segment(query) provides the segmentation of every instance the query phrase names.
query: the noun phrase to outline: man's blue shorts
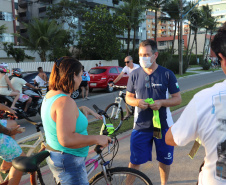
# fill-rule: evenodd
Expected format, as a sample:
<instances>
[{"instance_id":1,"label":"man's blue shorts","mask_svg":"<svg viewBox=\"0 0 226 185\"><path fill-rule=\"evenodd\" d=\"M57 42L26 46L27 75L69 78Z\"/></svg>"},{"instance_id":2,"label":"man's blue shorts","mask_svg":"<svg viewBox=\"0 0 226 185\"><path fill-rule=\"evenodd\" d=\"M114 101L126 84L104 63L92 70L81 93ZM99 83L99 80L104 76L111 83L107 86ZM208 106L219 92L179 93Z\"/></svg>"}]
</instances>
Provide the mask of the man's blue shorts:
<instances>
[{"instance_id":1,"label":"man's blue shorts","mask_svg":"<svg viewBox=\"0 0 226 185\"><path fill-rule=\"evenodd\" d=\"M168 129L164 129L166 130L162 130L162 139L158 139L154 137L153 136L153 132L145 132L134 130L132 132L130 142L130 149L131 153L130 162L137 165L143 164L147 162L148 161L152 161L152 150L153 140L155 143L157 159L160 162L166 165L171 165L173 161L173 155L174 147L170 146L165 143L165 135Z\"/></svg>"}]
</instances>

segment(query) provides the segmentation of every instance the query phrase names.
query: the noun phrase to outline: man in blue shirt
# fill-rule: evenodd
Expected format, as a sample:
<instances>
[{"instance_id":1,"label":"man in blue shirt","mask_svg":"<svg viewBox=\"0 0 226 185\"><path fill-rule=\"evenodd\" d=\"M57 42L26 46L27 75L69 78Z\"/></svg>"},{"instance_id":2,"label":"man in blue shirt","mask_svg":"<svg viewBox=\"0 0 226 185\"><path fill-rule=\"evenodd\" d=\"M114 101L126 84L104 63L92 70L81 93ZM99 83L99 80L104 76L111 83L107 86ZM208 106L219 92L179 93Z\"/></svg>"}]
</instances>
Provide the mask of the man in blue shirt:
<instances>
[{"instance_id":1,"label":"man in blue shirt","mask_svg":"<svg viewBox=\"0 0 226 185\"><path fill-rule=\"evenodd\" d=\"M139 60L141 68L136 69L130 74L127 86L126 101L130 106L135 106L134 123L134 127L131 136L131 142L130 146L131 154L129 167L139 169L140 165L152 160L152 147L153 141L155 142L157 157L158 162L159 160L159 168L161 181L161 185L166 185L169 176L170 166L173 161L173 153L174 147L165 144L165 135L170 126L173 124L173 121L169 107L175 106L181 104L181 96L177 80L173 72L157 64L156 61L158 55L156 42L152 40L146 40L141 42L139 48ZM158 110L161 126L161 132L162 138L160 139L153 137L153 110ZM154 104L145 103L146 98L151 98L154 100ZM169 93L171 94L171 98L169 98Z\"/></svg>"}]
</instances>

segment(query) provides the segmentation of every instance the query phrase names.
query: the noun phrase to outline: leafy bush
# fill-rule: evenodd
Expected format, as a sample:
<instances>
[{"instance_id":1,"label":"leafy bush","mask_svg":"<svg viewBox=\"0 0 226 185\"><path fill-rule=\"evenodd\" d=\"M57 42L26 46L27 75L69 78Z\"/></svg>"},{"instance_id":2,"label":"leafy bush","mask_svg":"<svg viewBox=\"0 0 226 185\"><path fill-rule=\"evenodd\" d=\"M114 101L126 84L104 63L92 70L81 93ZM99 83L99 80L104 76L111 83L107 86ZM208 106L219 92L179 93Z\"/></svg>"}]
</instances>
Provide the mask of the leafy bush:
<instances>
[{"instance_id":1,"label":"leafy bush","mask_svg":"<svg viewBox=\"0 0 226 185\"><path fill-rule=\"evenodd\" d=\"M206 62L202 64L203 71L204 70L209 70L211 65L210 63Z\"/></svg>"},{"instance_id":2,"label":"leafy bush","mask_svg":"<svg viewBox=\"0 0 226 185\"><path fill-rule=\"evenodd\" d=\"M169 69L175 73L173 74L179 74L179 60L177 55L175 55L170 59L168 60L165 67ZM185 63L183 62L183 69L183 73L185 73L188 67L187 63ZM185 57L183 58L185 59ZM183 60L184 61L186 60Z\"/></svg>"},{"instance_id":3,"label":"leafy bush","mask_svg":"<svg viewBox=\"0 0 226 185\"><path fill-rule=\"evenodd\" d=\"M196 59L196 55L192 54L189 62L189 65L197 65L198 64ZM203 59L203 55L197 55L197 58L199 58L199 64L200 66L202 62L201 62Z\"/></svg>"}]
</instances>

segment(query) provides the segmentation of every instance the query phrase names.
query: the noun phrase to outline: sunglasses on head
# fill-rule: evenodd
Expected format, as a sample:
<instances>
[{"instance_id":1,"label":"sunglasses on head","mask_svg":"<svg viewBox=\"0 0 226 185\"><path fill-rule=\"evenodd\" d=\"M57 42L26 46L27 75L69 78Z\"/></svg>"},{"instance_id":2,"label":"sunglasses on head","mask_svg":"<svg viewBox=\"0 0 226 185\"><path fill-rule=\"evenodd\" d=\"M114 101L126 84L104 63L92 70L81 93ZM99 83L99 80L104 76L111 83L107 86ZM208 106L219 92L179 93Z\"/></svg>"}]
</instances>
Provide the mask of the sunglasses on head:
<instances>
[{"instance_id":1,"label":"sunglasses on head","mask_svg":"<svg viewBox=\"0 0 226 185\"><path fill-rule=\"evenodd\" d=\"M58 67L59 67L62 60L66 58L70 58L68 56L64 56L60 58L55 60L55 62L57 66Z\"/></svg>"},{"instance_id":2,"label":"sunglasses on head","mask_svg":"<svg viewBox=\"0 0 226 185\"><path fill-rule=\"evenodd\" d=\"M126 61L124 62L128 64L130 62L131 61Z\"/></svg>"}]
</instances>

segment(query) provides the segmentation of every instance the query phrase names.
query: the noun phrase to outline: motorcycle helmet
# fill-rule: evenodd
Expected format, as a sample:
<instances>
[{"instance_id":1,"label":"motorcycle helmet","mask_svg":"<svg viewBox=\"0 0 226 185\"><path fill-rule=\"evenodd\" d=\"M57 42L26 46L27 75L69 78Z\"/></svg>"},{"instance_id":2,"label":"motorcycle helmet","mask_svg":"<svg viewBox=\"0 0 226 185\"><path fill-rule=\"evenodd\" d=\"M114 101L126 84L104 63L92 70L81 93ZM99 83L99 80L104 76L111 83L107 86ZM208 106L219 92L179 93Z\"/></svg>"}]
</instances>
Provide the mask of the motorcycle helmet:
<instances>
[{"instance_id":1,"label":"motorcycle helmet","mask_svg":"<svg viewBox=\"0 0 226 185\"><path fill-rule=\"evenodd\" d=\"M12 75L19 77L22 77L22 70L19 68L13 68L12 71Z\"/></svg>"},{"instance_id":2,"label":"motorcycle helmet","mask_svg":"<svg viewBox=\"0 0 226 185\"><path fill-rule=\"evenodd\" d=\"M10 70L6 69L8 68L8 64L6 63L0 63L0 72L3 73L10 73Z\"/></svg>"}]
</instances>

